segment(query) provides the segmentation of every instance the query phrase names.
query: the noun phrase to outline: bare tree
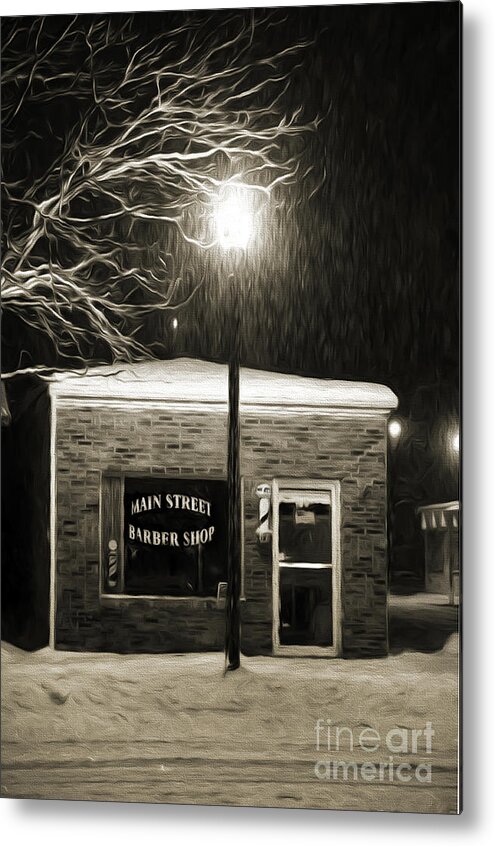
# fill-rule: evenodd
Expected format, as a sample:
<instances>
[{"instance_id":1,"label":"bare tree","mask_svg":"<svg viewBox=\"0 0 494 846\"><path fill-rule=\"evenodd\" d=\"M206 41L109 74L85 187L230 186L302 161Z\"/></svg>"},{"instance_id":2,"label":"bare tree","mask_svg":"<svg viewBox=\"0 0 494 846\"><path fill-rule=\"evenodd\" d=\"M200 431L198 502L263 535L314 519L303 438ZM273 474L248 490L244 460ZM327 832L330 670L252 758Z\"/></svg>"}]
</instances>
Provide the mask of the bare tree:
<instances>
[{"instance_id":1,"label":"bare tree","mask_svg":"<svg viewBox=\"0 0 494 846\"><path fill-rule=\"evenodd\" d=\"M280 191L301 175L300 139L316 125L305 121L300 110L285 114L283 96L290 83L290 75L306 43L295 43L266 55L257 48L256 31L261 30L264 44L275 41L275 20L253 13L239 12L220 18L197 14L166 19L161 15L144 19L122 16L9 19L4 27L3 60L3 131L4 135L2 309L51 341L59 359L74 362L100 357L117 361L149 356L152 346L140 334L146 314L184 306L201 283L205 271L198 260L185 265L178 255L182 249L202 252L214 246L216 236L210 225L212 204L225 185L240 186L258 196ZM20 132L24 137L24 158L19 166ZM36 121L40 115L50 115L50 120Z\"/></svg>"}]
</instances>

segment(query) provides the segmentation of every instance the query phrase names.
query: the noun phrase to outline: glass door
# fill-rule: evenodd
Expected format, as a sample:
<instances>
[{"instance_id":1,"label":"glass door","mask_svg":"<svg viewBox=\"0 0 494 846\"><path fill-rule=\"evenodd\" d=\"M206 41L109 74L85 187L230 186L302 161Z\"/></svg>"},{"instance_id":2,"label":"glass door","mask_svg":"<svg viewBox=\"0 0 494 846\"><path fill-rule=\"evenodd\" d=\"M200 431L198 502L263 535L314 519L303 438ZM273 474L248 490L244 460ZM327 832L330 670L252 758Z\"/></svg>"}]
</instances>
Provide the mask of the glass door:
<instances>
[{"instance_id":1,"label":"glass door","mask_svg":"<svg viewBox=\"0 0 494 846\"><path fill-rule=\"evenodd\" d=\"M335 483L303 482L297 480L298 487L292 487L290 482L278 482L273 485L273 640L275 652L279 654L308 655L335 655L339 653L340 628L339 623L340 602L339 553L339 486Z\"/></svg>"}]
</instances>

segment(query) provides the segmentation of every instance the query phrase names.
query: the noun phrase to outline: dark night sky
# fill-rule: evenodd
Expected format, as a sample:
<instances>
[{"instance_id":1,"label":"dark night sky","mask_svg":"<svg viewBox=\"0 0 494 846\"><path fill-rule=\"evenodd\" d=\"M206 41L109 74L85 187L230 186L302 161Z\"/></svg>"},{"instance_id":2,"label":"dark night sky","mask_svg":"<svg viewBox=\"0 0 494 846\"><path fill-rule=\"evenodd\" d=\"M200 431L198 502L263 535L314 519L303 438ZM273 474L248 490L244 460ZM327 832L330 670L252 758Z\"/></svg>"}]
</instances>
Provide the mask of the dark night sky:
<instances>
[{"instance_id":1,"label":"dark night sky","mask_svg":"<svg viewBox=\"0 0 494 846\"><path fill-rule=\"evenodd\" d=\"M285 98L287 111L302 102L307 119L317 114L326 116L304 153L313 166L313 173L291 189L283 204L274 210L254 255L246 255L234 269L243 306L242 357L246 365L341 378L381 381L396 389L405 408L418 396L432 395L439 411L456 413L458 405L459 309L459 3L437 3L301 8L278 10L277 47L303 36L315 38L314 47L304 51ZM231 268L224 266L208 279L187 310L178 313L179 327L174 335L169 316L152 320L145 331L164 339L164 355L196 354L224 360L229 347L231 325L228 286L218 286L218 276L226 279ZM169 24L175 14L136 15L133 25L143 33ZM28 109L11 129L20 139L26 136L26 123L37 118ZM67 101L56 117L60 134L73 117ZM262 53L274 36L260 28L253 49ZM33 148L40 143L31 139L28 154L32 163L50 154ZM12 356L10 326L4 330L7 360ZM212 23L221 33L222 11L212 15ZM324 182L315 196L309 196L318 179ZM50 26L60 26L60 18L52 18Z\"/></svg>"},{"instance_id":2,"label":"dark night sky","mask_svg":"<svg viewBox=\"0 0 494 846\"><path fill-rule=\"evenodd\" d=\"M307 201L308 187L301 184L296 205L274 222L273 232L266 232L266 255L245 260L243 289L244 309L244 356L247 363L331 376L382 380L403 394L420 385L447 383L455 394L458 375L459 138L458 5L453 3L325 8L290 12L302 31L321 33L288 94L296 101L301 99L321 115L329 112L313 142L312 157L318 169L324 167L327 176L320 192ZM203 326L216 298L206 288L197 299L194 348L207 355L212 338ZM184 315L180 345L193 329L191 316ZM224 302L215 309L214 324L221 325ZM214 351L221 356L220 331Z\"/></svg>"}]
</instances>

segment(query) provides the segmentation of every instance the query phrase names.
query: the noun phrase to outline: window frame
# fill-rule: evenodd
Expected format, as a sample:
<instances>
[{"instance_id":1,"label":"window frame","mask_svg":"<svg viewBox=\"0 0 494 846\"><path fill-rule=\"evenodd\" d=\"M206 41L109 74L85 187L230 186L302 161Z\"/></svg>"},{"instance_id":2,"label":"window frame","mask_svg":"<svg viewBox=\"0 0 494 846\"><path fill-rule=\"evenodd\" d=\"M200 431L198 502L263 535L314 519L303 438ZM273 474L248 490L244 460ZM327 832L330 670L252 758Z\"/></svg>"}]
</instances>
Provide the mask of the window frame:
<instances>
[{"instance_id":1,"label":"window frame","mask_svg":"<svg viewBox=\"0 0 494 846\"><path fill-rule=\"evenodd\" d=\"M341 484L339 480L296 478L279 478L272 479L272 509L273 525L272 548L272 649L274 655L301 657L309 656L336 657L341 655L342 643L342 635L341 622L342 618L341 539ZM317 497L329 494L331 507L332 561L323 569L331 569L333 581L333 622L334 628L333 645L329 647L302 645L285 645L280 643L279 632L279 601L280 579L279 542L279 525L278 510L284 494L289 497L292 491L299 491Z\"/></svg>"},{"instance_id":2,"label":"window frame","mask_svg":"<svg viewBox=\"0 0 494 846\"><path fill-rule=\"evenodd\" d=\"M140 478L173 481L215 481L227 483L226 475L206 475L206 477L189 474L183 474L178 478L174 475L152 473L146 474L145 470L138 470L126 471L109 469L100 472L99 499L99 597L103 604L122 601L129 602L147 601L186 604L196 607L210 607L219 603L217 595L195 595L181 596L166 594L130 594L124 592L125 578L124 496L125 495L125 478L142 479ZM105 555L107 551L104 548L106 529L104 519L104 487L108 479L118 479L120 484L120 519L118 549L119 583L120 590L110 591L105 589ZM242 580L243 578L243 535L242 537Z\"/></svg>"}]
</instances>

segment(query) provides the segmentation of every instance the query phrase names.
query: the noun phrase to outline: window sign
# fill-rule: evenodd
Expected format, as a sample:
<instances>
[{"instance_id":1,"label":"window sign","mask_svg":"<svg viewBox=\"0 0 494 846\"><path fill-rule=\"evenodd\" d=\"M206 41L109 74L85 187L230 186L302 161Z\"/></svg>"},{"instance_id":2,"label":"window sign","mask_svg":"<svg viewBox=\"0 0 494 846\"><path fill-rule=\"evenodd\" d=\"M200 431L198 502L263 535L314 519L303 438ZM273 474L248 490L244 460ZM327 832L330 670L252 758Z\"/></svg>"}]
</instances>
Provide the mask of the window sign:
<instances>
[{"instance_id":1,"label":"window sign","mask_svg":"<svg viewBox=\"0 0 494 846\"><path fill-rule=\"evenodd\" d=\"M184 596L207 596L216 597L219 583L226 580L227 542L226 497L226 482L214 480L177 480L148 477L144 478L127 477L123 481L123 553L120 565L123 573L117 575L115 571L116 556L112 556L106 584L110 591L133 595Z\"/></svg>"},{"instance_id":2,"label":"window sign","mask_svg":"<svg viewBox=\"0 0 494 846\"><path fill-rule=\"evenodd\" d=\"M279 554L280 560L293 563L298 562L313 562L330 563L332 554L331 547L331 504L299 500L295 502L279 502Z\"/></svg>"}]
</instances>

